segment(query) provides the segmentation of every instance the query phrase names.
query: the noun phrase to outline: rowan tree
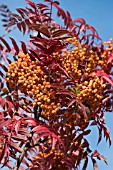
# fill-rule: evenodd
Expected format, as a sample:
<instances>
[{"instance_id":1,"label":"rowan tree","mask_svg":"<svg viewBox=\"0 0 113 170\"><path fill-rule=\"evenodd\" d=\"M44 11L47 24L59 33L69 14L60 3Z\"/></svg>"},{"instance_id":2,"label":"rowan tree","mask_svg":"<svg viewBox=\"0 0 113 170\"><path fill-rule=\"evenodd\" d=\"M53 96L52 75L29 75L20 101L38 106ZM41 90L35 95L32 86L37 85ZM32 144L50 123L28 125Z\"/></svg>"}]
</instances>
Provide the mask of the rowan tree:
<instances>
[{"instance_id":1,"label":"rowan tree","mask_svg":"<svg viewBox=\"0 0 113 170\"><path fill-rule=\"evenodd\" d=\"M9 32L14 28L16 28L24 34L29 34L29 43L27 44L23 41L21 41L21 48L14 38L10 38L11 42L10 45L5 39L5 37L0 37L1 42L0 47L0 101L0 162L3 168L5 166L10 169L51 170L68 170L77 169L83 161L83 170L86 170L89 160L92 161L94 169L99 169L96 160L103 160L107 165L107 159L96 150L93 151L90 147L90 141L86 138L91 132L91 126L95 126L98 130L99 134L97 143L99 144L102 139L103 135L111 146L110 132L106 126L104 114L113 110L113 44L112 39L103 43L97 32L93 27L87 24L83 18L73 19L72 20L70 12L62 10L58 1L46 0L42 3L35 3L29 0L25 0L29 7L16 9L17 13L13 13L8 9L7 5L1 5L0 9L6 31ZM56 8L58 17L62 18L63 26L54 21L52 16L54 7ZM35 31L37 35L32 34Z\"/></svg>"}]
</instances>

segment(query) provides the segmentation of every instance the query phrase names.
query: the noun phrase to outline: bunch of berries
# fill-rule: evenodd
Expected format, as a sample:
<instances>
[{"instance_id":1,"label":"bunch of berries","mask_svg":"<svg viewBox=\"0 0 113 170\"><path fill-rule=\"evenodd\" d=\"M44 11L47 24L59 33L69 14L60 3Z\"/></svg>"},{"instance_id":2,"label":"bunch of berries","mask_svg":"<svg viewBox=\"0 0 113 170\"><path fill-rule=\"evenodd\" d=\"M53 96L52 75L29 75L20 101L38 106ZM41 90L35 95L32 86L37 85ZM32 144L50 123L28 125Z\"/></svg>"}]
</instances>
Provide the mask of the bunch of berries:
<instances>
[{"instance_id":1,"label":"bunch of berries","mask_svg":"<svg viewBox=\"0 0 113 170\"><path fill-rule=\"evenodd\" d=\"M35 106L37 105L41 107L42 109L42 115L51 116L56 114L59 109L58 110L59 103L57 103L55 95L55 93L51 87L50 83L47 80L47 76L41 68L40 62L39 60L33 61L31 59L29 55L27 54L22 53L17 57L19 57L17 61L11 63L9 66L7 74L7 81L9 82L10 86L14 87L18 86L18 89L23 93L27 93L33 100L33 105Z\"/></svg>"}]
</instances>

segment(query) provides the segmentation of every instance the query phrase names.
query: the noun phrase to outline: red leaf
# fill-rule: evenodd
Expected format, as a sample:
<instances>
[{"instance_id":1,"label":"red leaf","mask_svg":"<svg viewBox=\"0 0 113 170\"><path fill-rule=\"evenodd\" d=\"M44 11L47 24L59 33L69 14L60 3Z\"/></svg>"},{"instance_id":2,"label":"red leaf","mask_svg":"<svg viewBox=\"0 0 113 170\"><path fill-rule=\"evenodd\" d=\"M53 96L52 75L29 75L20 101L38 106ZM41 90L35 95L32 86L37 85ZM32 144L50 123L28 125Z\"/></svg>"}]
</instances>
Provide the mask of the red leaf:
<instances>
[{"instance_id":1,"label":"red leaf","mask_svg":"<svg viewBox=\"0 0 113 170\"><path fill-rule=\"evenodd\" d=\"M57 1L52 2L55 3L58 5L59 5L61 4Z\"/></svg>"},{"instance_id":2,"label":"red leaf","mask_svg":"<svg viewBox=\"0 0 113 170\"><path fill-rule=\"evenodd\" d=\"M26 0L26 1L30 6L36 10L36 4L35 3L30 1L31 0Z\"/></svg>"},{"instance_id":3,"label":"red leaf","mask_svg":"<svg viewBox=\"0 0 113 170\"><path fill-rule=\"evenodd\" d=\"M7 143L5 142L2 152L0 156L0 163L4 164L7 160L8 154L9 149L8 148ZM2 168L2 167L1 166L1 168Z\"/></svg>"},{"instance_id":4,"label":"red leaf","mask_svg":"<svg viewBox=\"0 0 113 170\"><path fill-rule=\"evenodd\" d=\"M3 108L5 104L6 103L5 98L4 100L1 96L0 99L0 104Z\"/></svg>"},{"instance_id":5,"label":"red leaf","mask_svg":"<svg viewBox=\"0 0 113 170\"><path fill-rule=\"evenodd\" d=\"M54 138L52 140L52 149L55 149L55 147L57 140L58 139Z\"/></svg>"},{"instance_id":6,"label":"red leaf","mask_svg":"<svg viewBox=\"0 0 113 170\"><path fill-rule=\"evenodd\" d=\"M23 151L17 144L12 141L7 141L8 145L10 146L15 150L16 150L21 153Z\"/></svg>"},{"instance_id":7,"label":"red leaf","mask_svg":"<svg viewBox=\"0 0 113 170\"><path fill-rule=\"evenodd\" d=\"M69 34L69 31L65 29L61 29L54 31L52 34L53 37L56 37L61 36L65 34Z\"/></svg>"},{"instance_id":8,"label":"red leaf","mask_svg":"<svg viewBox=\"0 0 113 170\"><path fill-rule=\"evenodd\" d=\"M99 154L97 150L95 150L91 156L93 159L93 157L97 157Z\"/></svg>"},{"instance_id":9,"label":"red leaf","mask_svg":"<svg viewBox=\"0 0 113 170\"><path fill-rule=\"evenodd\" d=\"M21 121L20 119L15 125L15 129L16 135L18 132L20 127Z\"/></svg>"},{"instance_id":10,"label":"red leaf","mask_svg":"<svg viewBox=\"0 0 113 170\"><path fill-rule=\"evenodd\" d=\"M26 25L24 21L21 22L21 26L23 29L23 34L25 34L26 30Z\"/></svg>"},{"instance_id":11,"label":"red leaf","mask_svg":"<svg viewBox=\"0 0 113 170\"><path fill-rule=\"evenodd\" d=\"M13 106L13 104L9 101L7 101L8 107L8 111L12 111L11 110Z\"/></svg>"},{"instance_id":12,"label":"red leaf","mask_svg":"<svg viewBox=\"0 0 113 170\"><path fill-rule=\"evenodd\" d=\"M4 67L6 66L0 63L0 65L5 72L7 72L8 71L7 67Z\"/></svg>"},{"instance_id":13,"label":"red leaf","mask_svg":"<svg viewBox=\"0 0 113 170\"><path fill-rule=\"evenodd\" d=\"M13 38L10 37L11 40L15 50L17 55L18 55L19 51L19 48L16 42Z\"/></svg>"},{"instance_id":14,"label":"red leaf","mask_svg":"<svg viewBox=\"0 0 113 170\"><path fill-rule=\"evenodd\" d=\"M84 163L82 170L86 170L87 169L88 161L88 157L86 157Z\"/></svg>"},{"instance_id":15,"label":"red leaf","mask_svg":"<svg viewBox=\"0 0 113 170\"><path fill-rule=\"evenodd\" d=\"M65 26L67 23L67 18L66 14L62 8L60 8L56 2L53 2L52 5L57 8L58 11L57 14L60 18L60 15L64 21Z\"/></svg>"},{"instance_id":16,"label":"red leaf","mask_svg":"<svg viewBox=\"0 0 113 170\"><path fill-rule=\"evenodd\" d=\"M88 135L91 131L92 130L87 130L82 133L84 135Z\"/></svg>"},{"instance_id":17,"label":"red leaf","mask_svg":"<svg viewBox=\"0 0 113 170\"><path fill-rule=\"evenodd\" d=\"M34 132L40 133L45 132L50 132L48 128L47 128L39 125L35 127L31 130Z\"/></svg>"},{"instance_id":18,"label":"red leaf","mask_svg":"<svg viewBox=\"0 0 113 170\"><path fill-rule=\"evenodd\" d=\"M80 105L83 112L85 118L87 118L87 115L85 106L78 100L77 99L77 103Z\"/></svg>"},{"instance_id":19,"label":"red leaf","mask_svg":"<svg viewBox=\"0 0 113 170\"><path fill-rule=\"evenodd\" d=\"M113 86L113 81L108 74L107 74L102 70L96 70L95 72L97 76L101 76L103 78L107 81ZM92 76L93 71L91 74Z\"/></svg>"},{"instance_id":20,"label":"red leaf","mask_svg":"<svg viewBox=\"0 0 113 170\"><path fill-rule=\"evenodd\" d=\"M72 105L78 100L74 99L72 100L68 103L68 107L72 106Z\"/></svg>"},{"instance_id":21,"label":"red leaf","mask_svg":"<svg viewBox=\"0 0 113 170\"><path fill-rule=\"evenodd\" d=\"M58 63L57 67L58 66L60 70L62 70L65 75L69 78L70 78L70 77L66 70L64 68L63 70L63 66L62 68Z\"/></svg>"},{"instance_id":22,"label":"red leaf","mask_svg":"<svg viewBox=\"0 0 113 170\"><path fill-rule=\"evenodd\" d=\"M23 120L23 123L26 124L32 124L32 126L36 126L37 124L38 123L34 120L36 119L30 118L26 120Z\"/></svg>"},{"instance_id":23,"label":"red leaf","mask_svg":"<svg viewBox=\"0 0 113 170\"><path fill-rule=\"evenodd\" d=\"M109 55L108 61L107 59L107 64L111 62L112 62L113 58L113 52L110 57Z\"/></svg>"},{"instance_id":24,"label":"red leaf","mask_svg":"<svg viewBox=\"0 0 113 170\"><path fill-rule=\"evenodd\" d=\"M46 48L42 45L38 43L32 42L34 45L42 50L43 50L44 53L46 50Z\"/></svg>"},{"instance_id":25,"label":"red leaf","mask_svg":"<svg viewBox=\"0 0 113 170\"><path fill-rule=\"evenodd\" d=\"M27 50L26 45L23 41L19 41L21 42L22 49L25 55L26 53L27 55Z\"/></svg>"},{"instance_id":26,"label":"red leaf","mask_svg":"<svg viewBox=\"0 0 113 170\"><path fill-rule=\"evenodd\" d=\"M2 112L0 112L0 119L4 119L4 113Z\"/></svg>"},{"instance_id":27,"label":"red leaf","mask_svg":"<svg viewBox=\"0 0 113 170\"><path fill-rule=\"evenodd\" d=\"M23 30L21 28L21 24L19 23L17 23L17 26L20 31Z\"/></svg>"},{"instance_id":28,"label":"red leaf","mask_svg":"<svg viewBox=\"0 0 113 170\"><path fill-rule=\"evenodd\" d=\"M28 17L28 13L27 10L26 10L22 8L16 8L16 9L21 16L21 17L25 19L26 17L27 15Z\"/></svg>"},{"instance_id":29,"label":"red leaf","mask_svg":"<svg viewBox=\"0 0 113 170\"><path fill-rule=\"evenodd\" d=\"M43 34L49 38L50 36L50 34L48 30L48 27L44 26L41 26L41 24L30 24L30 27L34 30L38 31Z\"/></svg>"},{"instance_id":30,"label":"red leaf","mask_svg":"<svg viewBox=\"0 0 113 170\"><path fill-rule=\"evenodd\" d=\"M4 120L4 122L0 124L0 129L2 129L4 127L9 125L9 123L10 125L12 121L10 120L12 119L7 119L9 120Z\"/></svg>"},{"instance_id":31,"label":"red leaf","mask_svg":"<svg viewBox=\"0 0 113 170\"><path fill-rule=\"evenodd\" d=\"M20 21L22 21L22 18L17 14L11 13L11 16L13 16Z\"/></svg>"},{"instance_id":32,"label":"red leaf","mask_svg":"<svg viewBox=\"0 0 113 170\"><path fill-rule=\"evenodd\" d=\"M12 134L12 138L17 141L27 141L27 137L25 135L21 135L17 136L18 135L14 136Z\"/></svg>"},{"instance_id":33,"label":"red leaf","mask_svg":"<svg viewBox=\"0 0 113 170\"><path fill-rule=\"evenodd\" d=\"M0 39L4 44L7 48L8 52L12 51L11 50L11 49L7 42L1 37L0 38Z\"/></svg>"},{"instance_id":34,"label":"red leaf","mask_svg":"<svg viewBox=\"0 0 113 170\"><path fill-rule=\"evenodd\" d=\"M97 145L99 144L102 138L102 129L100 128L98 128L99 132L99 136L98 140Z\"/></svg>"},{"instance_id":35,"label":"red leaf","mask_svg":"<svg viewBox=\"0 0 113 170\"><path fill-rule=\"evenodd\" d=\"M86 23L84 19L83 18L80 18L76 19L72 22L78 22L82 24L83 25L87 24Z\"/></svg>"},{"instance_id":36,"label":"red leaf","mask_svg":"<svg viewBox=\"0 0 113 170\"><path fill-rule=\"evenodd\" d=\"M106 159L103 155L99 155L99 158L102 160L108 165L108 162L107 157Z\"/></svg>"},{"instance_id":37,"label":"red leaf","mask_svg":"<svg viewBox=\"0 0 113 170\"><path fill-rule=\"evenodd\" d=\"M92 31L92 32L95 38L96 35L96 38L100 39L101 41L101 39L98 34L95 28L89 25L86 25L86 28Z\"/></svg>"},{"instance_id":38,"label":"red leaf","mask_svg":"<svg viewBox=\"0 0 113 170\"><path fill-rule=\"evenodd\" d=\"M108 164L107 160L102 154L101 156L97 150L95 150L91 156L92 158L95 157L100 160L104 160L105 163Z\"/></svg>"},{"instance_id":39,"label":"red leaf","mask_svg":"<svg viewBox=\"0 0 113 170\"><path fill-rule=\"evenodd\" d=\"M107 75L102 77L107 81L113 86L113 79L112 79L106 74Z\"/></svg>"},{"instance_id":40,"label":"red leaf","mask_svg":"<svg viewBox=\"0 0 113 170\"><path fill-rule=\"evenodd\" d=\"M5 100L4 98L0 97L0 102L2 107L7 106L8 106L7 110L10 111L11 111L11 110L13 106L13 104L9 101Z\"/></svg>"},{"instance_id":41,"label":"red leaf","mask_svg":"<svg viewBox=\"0 0 113 170\"><path fill-rule=\"evenodd\" d=\"M98 166L96 160L92 158L93 166L94 170L98 170Z\"/></svg>"},{"instance_id":42,"label":"red leaf","mask_svg":"<svg viewBox=\"0 0 113 170\"><path fill-rule=\"evenodd\" d=\"M69 11L65 11L67 12L67 29L68 27L73 25L72 22L73 22L70 14Z\"/></svg>"}]
</instances>

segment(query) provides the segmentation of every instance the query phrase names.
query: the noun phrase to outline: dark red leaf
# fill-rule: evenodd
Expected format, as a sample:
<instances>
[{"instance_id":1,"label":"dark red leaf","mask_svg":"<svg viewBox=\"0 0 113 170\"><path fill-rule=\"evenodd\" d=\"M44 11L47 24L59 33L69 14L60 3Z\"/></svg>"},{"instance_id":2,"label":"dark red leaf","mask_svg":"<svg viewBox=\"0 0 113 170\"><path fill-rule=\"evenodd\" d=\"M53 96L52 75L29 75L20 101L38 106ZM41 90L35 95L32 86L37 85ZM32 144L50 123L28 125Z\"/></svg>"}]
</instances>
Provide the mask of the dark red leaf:
<instances>
[{"instance_id":1,"label":"dark red leaf","mask_svg":"<svg viewBox=\"0 0 113 170\"><path fill-rule=\"evenodd\" d=\"M6 100L4 98L0 97L0 104L3 108L6 102Z\"/></svg>"},{"instance_id":2,"label":"dark red leaf","mask_svg":"<svg viewBox=\"0 0 113 170\"><path fill-rule=\"evenodd\" d=\"M8 151L9 151L7 143L5 142L4 146L2 150L2 152L0 156L0 163L4 164L3 165L4 167L4 165L7 161L8 155ZM2 168L2 167L1 166L1 168Z\"/></svg>"},{"instance_id":3,"label":"dark red leaf","mask_svg":"<svg viewBox=\"0 0 113 170\"><path fill-rule=\"evenodd\" d=\"M16 52L16 54L17 56L19 52L19 48L16 42L13 38L10 37L11 40L13 45Z\"/></svg>"},{"instance_id":4,"label":"dark red leaf","mask_svg":"<svg viewBox=\"0 0 113 170\"><path fill-rule=\"evenodd\" d=\"M21 26L23 30L23 34L25 34L26 30L26 25L24 21L22 21L21 24Z\"/></svg>"},{"instance_id":5,"label":"dark red leaf","mask_svg":"<svg viewBox=\"0 0 113 170\"><path fill-rule=\"evenodd\" d=\"M21 153L23 151L17 144L12 141L8 142L10 141L7 141L7 144L13 148L15 150L16 150Z\"/></svg>"},{"instance_id":6,"label":"dark red leaf","mask_svg":"<svg viewBox=\"0 0 113 170\"><path fill-rule=\"evenodd\" d=\"M98 170L98 166L96 160L92 158L92 161L94 170Z\"/></svg>"},{"instance_id":7,"label":"dark red leaf","mask_svg":"<svg viewBox=\"0 0 113 170\"><path fill-rule=\"evenodd\" d=\"M28 16L28 14L27 10L26 10L22 8L18 8L16 9L23 19L27 18L25 17Z\"/></svg>"},{"instance_id":8,"label":"dark red leaf","mask_svg":"<svg viewBox=\"0 0 113 170\"><path fill-rule=\"evenodd\" d=\"M102 154L101 156L97 150L95 150L91 156L92 158L95 157L100 160L104 160L105 163L108 164L107 160Z\"/></svg>"},{"instance_id":9,"label":"dark red leaf","mask_svg":"<svg viewBox=\"0 0 113 170\"><path fill-rule=\"evenodd\" d=\"M46 49L42 44L38 43L32 42L35 46L39 48L44 52L46 51Z\"/></svg>"},{"instance_id":10,"label":"dark red leaf","mask_svg":"<svg viewBox=\"0 0 113 170\"><path fill-rule=\"evenodd\" d=\"M72 21L75 22L73 23L77 22L81 23L83 25L87 24L86 23L84 19L82 18L78 18Z\"/></svg>"},{"instance_id":11,"label":"dark red leaf","mask_svg":"<svg viewBox=\"0 0 113 170\"><path fill-rule=\"evenodd\" d=\"M8 70L6 66L0 63L0 65L5 72L9 71Z\"/></svg>"},{"instance_id":12,"label":"dark red leaf","mask_svg":"<svg viewBox=\"0 0 113 170\"><path fill-rule=\"evenodd\" d=\"M17 14L11 13L11 15L20 21L22 21L22 18Z\"/></svg>"},{"instance_id":13,"label":"dark red leaf","mask_svg":"<svg viewBox=\"0 0 113 170\"><path fill-rule=\"evenodd\" d=\"M48 30L48 27L44 26L43 26L40 24L30 24L30 28L36 31L38 31L43 34L49 38L50 36L50 34Z\"/></svg>"},{"instance_id":14,"label":"dark red leaf","mask_svg":"<svg viewBox=\"0 0 113 170\"><path fill-rule=\"evenodd\" d=\"M95 72L97 76L101 76L103 78L107 81L113 86L113 81L108 74L105 73L104 70L96 70ZM92 76L92 73L91 74Z\"/></svg>"},{"instance_id":15,"label":"dark red leaf","mask_svg":"<svg viewBox=\"0 0 113 170\"><path fill-rule=\"evenodd\" d=\"M30 1L31 0L26 0L26 1L30 6L36 10L37 8L35 3Z\"/></svg>"},{"instance_id":16,"label":"dark red leaf","mask_svg":"<svg viewBox=\"0 0 113 170\"><path fill-rule=\"evenodd\" d=\"M107 63L111 63L113 60L113 52L108 58Z\"/></svg>"},{"instance_id":17,"label":"dark red leaf","mask_svg":"<svg viewBox=\"0 0 113 170\"><path fill-rule=\"evenodd\" d=\"M21 42L22 49L25 55L26 53L27 55L27 50L26 45L22 40Z\"/></svg>"},{"instance_id":18,"label":"dark red leaf","mask_svg":"<svg viewBox=\"0 0 113 170\"><path fill-rule=\"evenodd\" d=\"M61 36L65 34L69 34L69 31L65 29L63 29L59 30L61 29L54 31L52 34L53 37L57 37Z\"/></svg>"},{"instance_id":19,"label":"dark red leaf","mask_svg":"<svg viewBox=\"0 0 113 170\"><path fill-rule=\"evenodd\" d=\"M12 135L12 137L14 140L21 141L27 141L27 137L24 135L17 135L19 136L15 135L17 136Z\"/></svg>"},{"instance_id":20,"label":"dark red leaf","mask_svg":"<svg viewBox=\"0 0 113 170\"><path fill-rule=\"evenodd\" d=\"M17 123L16 121L15 128L16 135L18 132L20 127L21 121L20 119Z\"/></svg>"},{"instance_id":21,"label":"dark red leaf","mask_svg":"<svg viewBox=\"0 0 113 170\"><path fill-rule=\"evenodd\" d=\"M37 124L36 120L32 118L30 118L28 119L23 121L24 124L31 124L32 126L36 126Z\"/></svg>"},{"instance_id":22,"label":"dark red leaf","mask_svg":"<svg viewBox=\"0 0 113 170\"><path fill-rule=\"evenodd\" d=\"M86 170L87 169L88 161L88 157L86 157L84 163L82 170Z\"/></svg>"},{"instance_id":23,"label":"dark red leaf","mask_svg":"<svg viewBox=\"0 0 113 170\"><path fill-rule=\"evenodd\" d=\"M38 125L38 126L35 127L31 130L34 132L41 133L44 132L42 133L50 132L48 128Z\"/></svg>"},{"instance_id":24,"label":"dark red leaf","mask_svg":"<svg viewBox=\"0 0 113 170\"><path fill-rule=\"evenodd\" d=\"M21 23L17 23L17 26L20 31L22 31Z\"/></svg>"},{"instance_id":25,"label":"dark red leaf","mask_svg":"<svg viewBox=\"0 0 113 170\"><path fill-rule=\"evenodd\" d=\"M0 125L0 129L11 124L12 120L11 122L11 119L7 119L9 120L6 120L2 123Z\"/></svg>"},{"instance_id":26,"label":"dark red leaf","mask_svg":"<svg viewBox=\"0 0 113 170\"><path fill-rule=\"evenodd\" d=\"M99 144L102 138L102 129L100 128L98 128L99 132L99 135L97 144Z\"/></svg>"},{"instance_id":27,"label":"dark red leaf","mask_svg":"<svg viewBox=\"0 0 113 170\"><path fill-rule=\"evenodd\" d=\"M8 52L12 51L11 50L10 46L9 45L6 41L7 40L4 40L1 36L0 39L7 48Z\"/></svg>"}]
</instances>

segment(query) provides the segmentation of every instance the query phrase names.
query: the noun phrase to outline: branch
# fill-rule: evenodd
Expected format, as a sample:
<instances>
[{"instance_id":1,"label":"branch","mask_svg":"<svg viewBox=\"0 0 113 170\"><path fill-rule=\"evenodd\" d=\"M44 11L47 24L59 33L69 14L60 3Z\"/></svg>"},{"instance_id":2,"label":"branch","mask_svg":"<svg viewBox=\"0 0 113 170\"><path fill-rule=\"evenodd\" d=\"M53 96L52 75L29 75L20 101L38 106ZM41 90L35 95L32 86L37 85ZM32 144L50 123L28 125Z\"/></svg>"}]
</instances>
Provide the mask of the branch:
<instances>
[{"instance_id":1,"label":"branch","mask_svg":"<svg viewBox=\"0 0 113 170\"><path fill-rule=\"evenodd\" d=\"M24 157L27 151L30 147L30 145L32 138L33 134L31 132L30 134L23 150L23 151L17 160L16 164L14 168L14 170L18 170L20 166L20 164L21 164Z\"/></svg>"}]
</instances>

